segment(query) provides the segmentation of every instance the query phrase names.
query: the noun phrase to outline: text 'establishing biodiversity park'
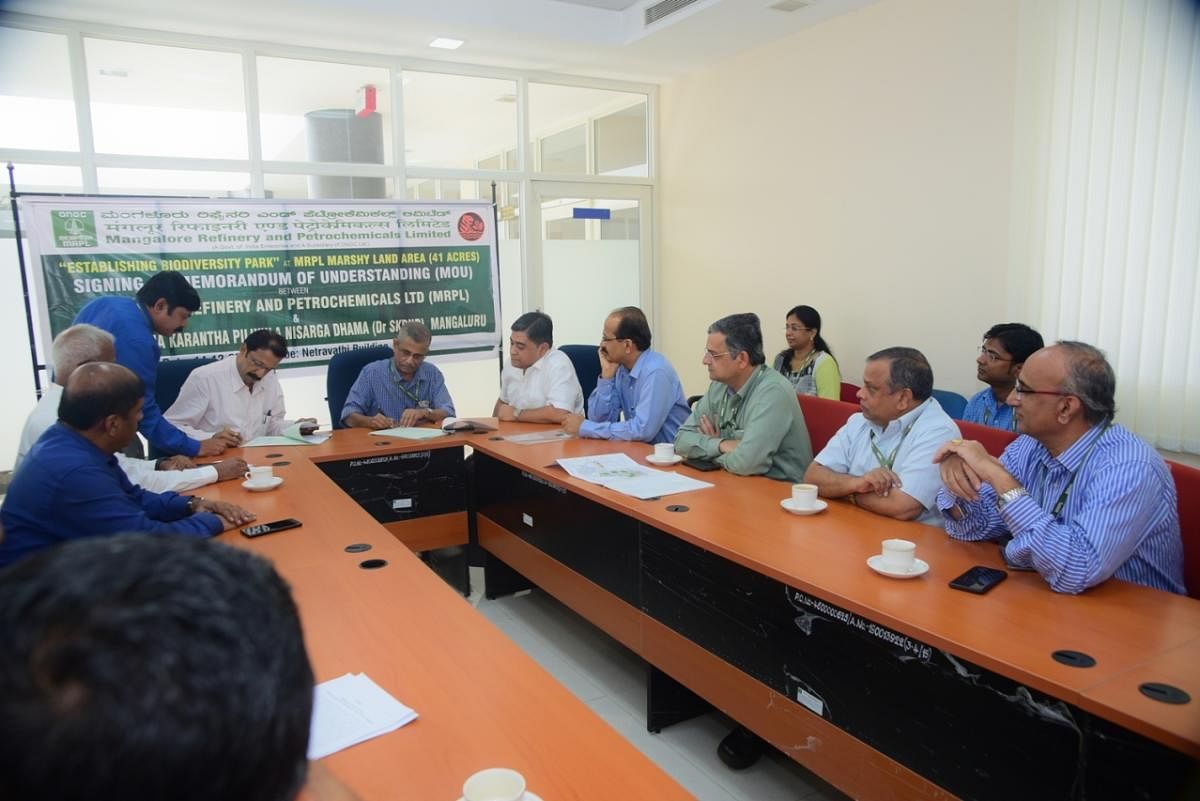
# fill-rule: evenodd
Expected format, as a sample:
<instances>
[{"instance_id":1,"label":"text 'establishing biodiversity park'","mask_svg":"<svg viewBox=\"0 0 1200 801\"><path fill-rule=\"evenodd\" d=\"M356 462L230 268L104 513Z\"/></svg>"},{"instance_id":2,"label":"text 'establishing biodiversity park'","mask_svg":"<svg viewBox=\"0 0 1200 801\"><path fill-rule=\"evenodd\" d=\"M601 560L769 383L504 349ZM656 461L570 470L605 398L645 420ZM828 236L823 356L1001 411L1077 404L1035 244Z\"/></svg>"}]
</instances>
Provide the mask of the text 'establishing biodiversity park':
<instances>
[{"instance_id":1,"label":"text 'establishing biodiversity park'","mask_svg":"<svg viewBox=\"0 0 1200 801\"><path fill-rule=\"evenodd\" d=\"M483 202L419 203L377 201L245 201L26 196L20 199L23 229L27 232L40 309L35 310L45 342L69 325L81 307L96 296L133 295L147 278L163 269L181 272L200 293L203 304L186 329L170 339L175 357L233 353L249 332L265 327L282 333L289 341L290 365L322 361L343 350L388 342L401 323L419 319L435 334L438 352L492 349L499 344L496 242L491 206Z\"/></svg>"}]
</instances>

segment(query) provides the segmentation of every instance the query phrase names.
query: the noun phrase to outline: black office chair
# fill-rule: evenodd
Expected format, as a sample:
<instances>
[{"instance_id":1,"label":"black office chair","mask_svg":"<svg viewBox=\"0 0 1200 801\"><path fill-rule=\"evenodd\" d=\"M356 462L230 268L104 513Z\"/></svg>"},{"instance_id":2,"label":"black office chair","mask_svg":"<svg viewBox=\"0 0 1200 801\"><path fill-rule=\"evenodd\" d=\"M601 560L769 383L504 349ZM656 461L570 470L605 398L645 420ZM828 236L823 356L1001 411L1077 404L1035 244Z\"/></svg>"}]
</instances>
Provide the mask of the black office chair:
<instances>
[{"instance_id":1,"label":"black office chair","mask_svg":"<svg viewBox=\"0 0 1200 801\"><path fill-rule=\"evenodd\" d=\"M358 349L337 354L329 362L327 370L327 401L331 416L332 428L336 429L345 428L341 419L341 412L345 404L349 391L361 370L368 363L391 357L393 353L392 347L384 345Z\"/></svg>"},{"instance_id":2,"label":"black office chair","mask_svg":"<svg viewBox=\"0 0 1200 801\"><path fill-rule=\"evenodd\" d=\"M572 363L582 390L584 401L584 413L587 414L587 404L591 394L596 386L600 372L600 362L597 345L579 345L573 344L559 346L559 350L566 354L570 359Z\"/></svg>"},{"instance_id":3,"label":"black office chair","mask_svg":"<svg viewBox=\"0 0 1200 801\"><path fill-rule=\"evenodd\" d=\"M155 387L155 399L164 416L177 399L187 378L194 369L217 360L217 357L195 357L161 360L158 365ZM159 458L169 455L151 444L149 452L150 458Z\"/></svg>"}]
</instances>

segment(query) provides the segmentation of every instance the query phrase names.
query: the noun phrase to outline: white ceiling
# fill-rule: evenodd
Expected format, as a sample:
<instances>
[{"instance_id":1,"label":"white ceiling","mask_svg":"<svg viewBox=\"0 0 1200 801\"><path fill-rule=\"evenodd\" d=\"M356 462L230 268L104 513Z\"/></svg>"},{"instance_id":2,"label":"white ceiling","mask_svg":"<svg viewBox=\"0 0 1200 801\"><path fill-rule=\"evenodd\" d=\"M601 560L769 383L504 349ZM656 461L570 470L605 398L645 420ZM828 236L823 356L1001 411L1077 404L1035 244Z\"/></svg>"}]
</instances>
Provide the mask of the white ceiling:
<instances>
[{"instance_id":1,"label":"white ceiling","mask_svg":"<svg viewBox=\"0 0 1200 801\"><path fill-rule=\"evenodd\" d=\"M768 7L777 0L699 0L647 28L643 24L643 9L657 0L359 0L203 0L6 0L6 11L120 26L270 43L346 50L488 66L653 82L660 82L867 5L877 0L812 0L811 5L788 14ZM466 40L458 51L432 50L427 43L438 35Z\"/></svg>"}]
</instances>

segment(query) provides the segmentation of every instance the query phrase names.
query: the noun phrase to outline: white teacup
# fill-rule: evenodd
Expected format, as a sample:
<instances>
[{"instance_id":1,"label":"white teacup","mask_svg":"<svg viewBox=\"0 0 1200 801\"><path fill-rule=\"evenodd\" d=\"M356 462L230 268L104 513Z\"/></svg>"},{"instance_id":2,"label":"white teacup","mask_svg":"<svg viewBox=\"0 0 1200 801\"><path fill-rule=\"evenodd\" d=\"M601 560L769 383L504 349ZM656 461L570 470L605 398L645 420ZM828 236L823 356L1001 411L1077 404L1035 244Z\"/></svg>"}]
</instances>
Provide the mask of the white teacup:
<instances>
[{"instance_id":1,"label":"white teacup","mask_svg":"<svg viewBox=\"0 0 1200 801\"><path fill-rule=\"evenodd\" d=\"M668 443L658 443L654 445L654 458L664 461L673 458L675 454L674 443L666 442Z\"/></svg>"},{"instance_id":2,"label":"white teacup","mask_svg":"<svg viewBox=\"0 0 1200 801\"><path fill-rule=\"evenodd\" d=\"M885 567L898 572L911 570L915 561L915 543L901 539L888 539L882 541L882 561Z\"/></svg>"},{"instance_id":3,"label":"white teacup","mask_svg":"<svg viewBox=\"0 0 1200 801\"><path fill-rule=\"evenodd\" d=\"M463 801L519 801L525 795L526 783L524 777L517 771L505 768L490 768L475 773L466 780L462 789Z\"/></svg>"},{"instance_id":4,"label":"white teacup","mask_svg":"<svg viewBox=\"0 0 1200 801\"><path fill-rule=\"evenodd\" d=\"M268 464L263 466L250 466L248 470L245 474L245 477L249 483L257 485L268 484L273 478L273 467Z\"/></svg>"},{"instance_id":5,"label":"white teacup","mask_svg":"<svg viewBox=\"0 0 1200 801\"><path fill-rule=\"evenodd\" d=\"M818 487L813 484L808 484L801 483L792 485L792 503L795 508L800 509L811 509L815 507L818 499Z\"/></svg>"}]
</instances>

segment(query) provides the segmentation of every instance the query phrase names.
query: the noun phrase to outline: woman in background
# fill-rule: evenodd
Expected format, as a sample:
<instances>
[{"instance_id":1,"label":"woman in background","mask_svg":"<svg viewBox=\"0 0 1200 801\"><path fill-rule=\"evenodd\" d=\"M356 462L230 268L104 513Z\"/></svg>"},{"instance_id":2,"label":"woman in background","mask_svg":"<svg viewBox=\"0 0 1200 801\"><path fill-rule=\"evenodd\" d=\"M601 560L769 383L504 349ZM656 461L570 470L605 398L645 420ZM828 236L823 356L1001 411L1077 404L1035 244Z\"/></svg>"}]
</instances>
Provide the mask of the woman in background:
<instances>
[{"instance_id":1,"label":"woman in background","mask_svg":"<svg viewBox=\"0 0 1200 801\"><path fill-rule=\"evenodd\" d=\"M773 367L791 381L799 393L837 400L840 396L841 377L839 367L827 344L820 335L821 318L818 312L810 306L800 305L791 309L786 316L785 338L789 347L777 355Z\"/></svg>"}]
</instances>

